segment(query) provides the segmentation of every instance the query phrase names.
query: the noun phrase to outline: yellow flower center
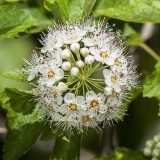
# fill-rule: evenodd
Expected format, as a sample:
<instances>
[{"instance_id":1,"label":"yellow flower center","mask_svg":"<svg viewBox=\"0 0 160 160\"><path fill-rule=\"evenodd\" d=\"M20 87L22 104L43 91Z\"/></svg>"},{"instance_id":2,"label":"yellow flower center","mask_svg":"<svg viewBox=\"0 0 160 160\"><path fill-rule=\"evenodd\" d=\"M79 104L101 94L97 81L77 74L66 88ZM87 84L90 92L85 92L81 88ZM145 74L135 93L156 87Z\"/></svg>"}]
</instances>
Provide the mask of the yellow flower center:
<instances>
[{"instance_id":1,"label":"yellow flower center","mask_svg":"<svg viewBox=\"0 0 160 160\"><path fill-rule=\"evenodd\" d=\"M82 116L82 120L83 122L87 122L90 121L90 117L88 115L86 116Z\"/></svg>"},{"instance_id":2,"label":"yellow flower center","mask_svg":"<svg viewBox=\"0 0 160 160\"><path fill-rule=\"evenodd\" d=\"M77 105L72 103L71 102L69 106L70 110L75 111L77 111Z\"/></svg>"},{"instance_id":3,"label":"yellow flower center","mask_svg":"<svg viewBox=\"0 0 160 160\"><path fill-rule=\"evenodd\" d=\"M51 105L47 107L48 111L53 112L54 111L53 106L51 106Z\"/></svg>"},{"instance_id":4,"label":"yellow flower center","mask_svg":"<svg viewBox=\"0 0 160 160\"><path fill-rule=\"evenodd\" d=\"M115 76L111 76L111 81L114 83L118 82L117 81L117 77L114 75Z\"/></svg>"},{"instance_id":5,"label":"yellow flower center","mask_svg":"<svg viewBox=\"0 0 160 160\"><path fill-rule=\"evenodd\" d=\"M116 65L119 65L120 63L119 59L117 58L116 57L115 61L114 61Z\"/></svg>"},{"instance_id":6,"label":"yellow flower center","mask_svg":"<svg viewBox=\"0 0 160 160\"><path fill-rule=\"evenodd\" d=\"M108 58L108 53L106 52L100 52L100 56L103 58Z\"/></svg>"},{"instance_id":7,"label":"yellow flower center","mask_svg":"<svg viewBox=\"0 0 160 160\"><path fill-rule=\"evenodd\" d=\"M93 108L98 108L99 104L100 103L96 100L94 100L90 103L90 107Z\"/></svg>"},{"instance_id":8,"label":"yellow flower center","mask_svg":"<svg viewBox=\"0 0 160 160\"><path fill-rule=\"evenodd\" d=\"M55 73L53 70L50 70L48 73L48 77L50 80L50 78L54 77Z\"/></svg>"},{"instance_id":9,"label":"yellow flower center","mask_svg":"<svg viewBox=\"0 0 160 160\"><path fill-rule=\"evenodd\" d=\"M55 99L58 95L58 93L56 92L51 92L52 95Z\"/></svg>"}]
</instances>

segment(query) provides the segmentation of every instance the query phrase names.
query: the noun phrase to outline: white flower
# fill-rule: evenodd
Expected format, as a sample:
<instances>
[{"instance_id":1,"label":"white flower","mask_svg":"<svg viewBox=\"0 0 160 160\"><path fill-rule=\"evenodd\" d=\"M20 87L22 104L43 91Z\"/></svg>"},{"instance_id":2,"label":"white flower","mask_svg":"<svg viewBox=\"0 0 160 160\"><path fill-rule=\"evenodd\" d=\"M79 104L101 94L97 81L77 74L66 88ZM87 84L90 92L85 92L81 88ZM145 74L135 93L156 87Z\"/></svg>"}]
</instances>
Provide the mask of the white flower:
<instances>
[{"instance_id":1,"label":"white flower","mask_svg":"<svg viewBox=\"0 0 160 160\"><path fill-rule=\"evenodd\" d=\"M62 47L64 43L61 35L61 32L57 32L59 31L55 32L52 32L48 33L48 35L40 42L44 45L43 46L41 50L42 53L48 52L49 50L49 52L53 50L54 48L58 48Z\"/></svg>"},{"instance_id":2,"label":"white flower","mask_svg":"<svg viewBox=\"0 0 160 160\"><path fill-rule=\"evenodd\" d=\"M94 57L90 55L89 55L85 57L85 63L88 64L92 64L94 61Z\"/></svg>"},{"instance_id":3,"label":"white flower","mask_svg":"<svg viewBox=\"0 0 160 160\"><path fill-rule=\"evenodd\" d=\"M50 105L54 103L55 104L61 105L62 103L63 98L62 100L62 94L60 89L59 88L54 86L50 87L42 85L43 86L39 85L41 86L38 86L38 93L39 93L42 98L43 96L42 102L46 105Z\"/></svg>"},{"instance_id":4,"label":"white flower","mask_svg":"<svg viewBox=\"0 0 160 160\"><path fill-rule=\"evenodd\" d=\"M73 76L77 76L79 73L79 69L76 67L72 67L71 70L71 75Z\"/></svg>"},{"instance_id":5,"label":"white flower","mask_svg":"<svg viewBox=\"0 0 160 160\"><path fill-rule=\"evenodd\" d=\"M103 72L103 74L105 78L105 82L108 87L112 87L115 91L115 92L119 93L121 91L121 87L125 85L127 82L125 77L121 77L121 74L117 73L113 73L112 71L108 69L104 69Z\"/></svg>"},{"instance_id":6,"label":"white flower","mask_svg":"<svg viewBox=\"0 0 160 160\"><path fill-rule=\"evenodd\" d=\"M85 38L81 41L83 42L85 46L90 46L88 47L93 46L98 44L98 40L96 36L95 36L90 38L88 37L89 38Z\"/></svg>"},{"instance_id":7,"label":"white flower","mask_svg":"<svg viewBox=\"0 0 160 160\"><path fill-rule=\"evenodd\" d=\"M93 115L96 114L97 110L99 112L103 112L103 110L104 106L105 108L104 103L106 99L106 98L103 93L96 94L92 91L88 91L86 94L87 107L91 109L89 109L90 111L91 116L93 113Z\"/></svg>"},{"instance_id":8,"label":"white flower","mask_svg":"<svg viewBox=\"0 0 160 160\"><path fill-rule=\"evenodd\" d=\"M85 98L83 96L79 96L75 97L76 96L72 93L67 93L66 95L65 93L64 100L64 104L61 105L60 108L62 114L66 114L65 113L70 116L70 117L72 120L76 118L78 115L79 114L78 111L82 109L85 104Z\"/></svg>"},{"instance_id":9,"label":"white flower","mask_svg":"<svg viewBox=\"0 0 160 160\"><path fill-rule=\"evenodd\" d=\"M120 56L119 50L118 49L114 50L111 50L109 47L108 45L108 47L104 46L103 48L91 47L89 50L92 55L94 55L95 60L97 60L97 61L102 63L103 64L112 65L114 64L114 60L118 57Z\"/></svg>"},{"instance_id":10,"label":"white flower","mask_svg":"<svg viewBox=\"0 0 160 160\"><path fill-rule=\"evenodd\" d=\"M114 59L114 63L111 67L111 70L114 72L120 72L124 74L127 74L128 72L127 67L128 63L126 58L124 57L126 56L119 56L121 57L116 57L118 58Z\"/></svg>"},{"instance_id":11,"label":"white flower","mask_svg":"<svg viewBox=\"0 0 160 160\"><path fill-rule=\"evenodd\" d=\"M69 62L63 62L62 65L62 69L65 71L70 71L71 69L71 63Z\"/></svg>"},{"instance_id":12,"label":"white flower","mask_svg":"<svg viewBox=\"0 0 160 160\"><path fill-rule=\"evenodd\" d=\"M50 86L51 86L57 81L63 78L64 76L64 71L60 68L58 68L56 64L55 65L54 61L50 61L49 63L43 65L43 68L41 68L40 72L42 75L42 77L40 77L39 82L41 85L47 84L45 85Z\"/></svg>"},{"instance_id":13,"label":"white flower","mask_svg":"<svg viewBox=\"0 0 160 160\"><path fill-rule=\"evenodd\" d=\"M57 87L58 87L59 90L61 90L61 92L64 92L68 90L68 86L64 83L63 82L59 82Z\"/></svg>"},{"instance_id":14,"label":"white flower","mask_svg":"<svg viewBox=\"0 0 160 160\"><path fill-rule=\"evenodd\" d=\"M67 44L69 44L79 42L86 33L86 31L79 28L80 27L74 26L76 27L71 26L70 27L69 26L65 32L64 30L64 36L63 34L64 38L64 42Z\"/></svg>"},{"instance_id":15,"label":"white flower","mask_svg":"<svg viewBox=\"0 0 160 160\"><path fill-rule=\"evenodd\" d=\"M70 49L75 53L78 53L80 48L80 44L78 43L73 43L70 45Z\"/></svg>"},{"instance_id":16,"label":"white flower","mask_svg":"<svg viewBox=\"0 0 160 160\"><path fill-rule=\"evenodd\" d=\"M84 57L86 57L89 53L89 49L87 48L81 48L80 50L80 54Z\"/></svg>"}]
</instances>

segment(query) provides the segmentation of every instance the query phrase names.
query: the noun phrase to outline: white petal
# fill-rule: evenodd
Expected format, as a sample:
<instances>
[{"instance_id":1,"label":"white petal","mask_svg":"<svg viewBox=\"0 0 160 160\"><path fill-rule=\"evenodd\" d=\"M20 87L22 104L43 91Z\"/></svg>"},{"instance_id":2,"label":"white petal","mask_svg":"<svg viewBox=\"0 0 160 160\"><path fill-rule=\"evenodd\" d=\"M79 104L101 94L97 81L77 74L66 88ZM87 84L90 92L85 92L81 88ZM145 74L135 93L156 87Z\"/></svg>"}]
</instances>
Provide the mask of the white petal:
<instances>
[{"instance_id":1,"label":"white petal","mask_svg":"<svg viewBox=\"0 0 160 160\"><path fill-rule=\"evenodd\" d=\"M112 70L106 69L104 69L103 72L104 77L106 77L110 75L111 71Z\"/></svg>"},{"instance_id":2,"label":"white petal","mask_svg":"<svg viewBox=\"0 0 160 160\"><path fill-rule=\"evenodd\" d=\"M80 105L84 105L85 103L85 98L82 96L77 96L76 99L77 104Z\"/></svg>"},{"instance_id":3,"label":"white petal","mask_svg":"<svg viewBox=\"0 0 160 160\"><path fill-rule=\"evenodd\" d=\"M58 68L57 67L56 72L55 78L58 80L62 79L64 76L64 71L62 69Z\"/></svg>"},{"instance_id":4,"label":"white petal","mask_svg":"<svg viewBox=\"0 0 160 160\"><path fill-rule=\"evenodd\" d=\"M87 101L91 101L95 99L96 98L97 98L96 94L92 91L88 91L86 94L86 99Z\"/></svg>"},{"instance_id":5,"label":"white petal","mask_svg":"<svg viewBox=\"0 0 160 160\"><path fill-rule=\"evenodd\" d=\"M70 103L74 102L75 100L75 95L72 93L66 93L64 97L64 101L69 104Z\"/></svg>"}]
</instances>

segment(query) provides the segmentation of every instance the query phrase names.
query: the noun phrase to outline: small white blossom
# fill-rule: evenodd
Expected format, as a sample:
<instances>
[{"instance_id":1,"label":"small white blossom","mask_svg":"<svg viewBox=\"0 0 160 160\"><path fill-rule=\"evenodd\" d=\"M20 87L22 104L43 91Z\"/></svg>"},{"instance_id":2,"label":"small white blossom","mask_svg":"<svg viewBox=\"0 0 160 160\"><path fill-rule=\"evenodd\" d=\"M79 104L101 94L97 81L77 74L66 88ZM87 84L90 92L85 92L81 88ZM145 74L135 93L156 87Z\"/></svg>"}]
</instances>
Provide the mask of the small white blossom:
<instances>
[{"instance_id":1,"label":"small white blossom","mask_svg":"<svg viewBox=\"0 0 160 160\"><path fill-rule=\"evenodd\" d=\"M71 63L69 62L63 62L62 65L62 69L65 71L70 71L71 69Z\"/></svg>"},{"instance_id":2,"label":"small white blossom","mask_svg":"<svg viewBox=\"0 0 160 160\"><path fill-rule=\"evenodd\" d=\"M79 68L83 68L84 66L84 62L81 60L80 60L76 62L77 67Z\"/></svg>"},{"instance_id":3,"label":"small white blossom","mask_svg":"<svg viewBox=\"0 0 160 160\"><path fill-rule=\"evenodd\" d=\"M64 83L63 82L59 82L57 87L58 87L59 90L61 90L61 92L64 92L68 90L68 86Z\"/></svg>"},{"instance_id":4,"label":"small white blossom","mask_svg":"<svg viewBox=\"0 0 160 160\"><path fill-rule=\"evenodd\" d=\"M83 57L86 57L89 53L89 49L87 48L82 48L81 47L80 52Z\"/></svg>"},{"instance_id":5,"label":"small white blossom","mask_svg":"<svg viewBox=\"0 0 160 160\"><path fill-rule=\"evenodd\" d=\"M61 52L61 56L62 58L67 60L68 59L71 57L71 51L69 49L65 49Z\"/></svg>"},{"instance_id":6,"label":"small white blossom","mask_svg":"<svg viewBox=\"0 0 160 160\"><path fill-rule=\"evenodd\" d=\"M78 53L80 48L80 44L78 43L73 43L70 45L70 49L75 53Z\"/></svg>"},{"instance_id":7,"label":"small white blossom","mask_svg":"<svg viewBox=\"0 0 160 160\"><path fill-rule=\"evenodd\" d=\"M77 67L73 67L72 69L71 67L71 75L73 76L77 76L79 73L79 69Z\"/></svg>"},{"instance_id":8,"label":"small white blossom","mask_svg":"<svg viewBox=\"0 0 160 160\"><path fill-rule=\"evenodd\" d=\"M90 55L89 55L85 57L85 63L88 64L92 64L94 61L94 57Z\"/></svg>"}]
</instances>

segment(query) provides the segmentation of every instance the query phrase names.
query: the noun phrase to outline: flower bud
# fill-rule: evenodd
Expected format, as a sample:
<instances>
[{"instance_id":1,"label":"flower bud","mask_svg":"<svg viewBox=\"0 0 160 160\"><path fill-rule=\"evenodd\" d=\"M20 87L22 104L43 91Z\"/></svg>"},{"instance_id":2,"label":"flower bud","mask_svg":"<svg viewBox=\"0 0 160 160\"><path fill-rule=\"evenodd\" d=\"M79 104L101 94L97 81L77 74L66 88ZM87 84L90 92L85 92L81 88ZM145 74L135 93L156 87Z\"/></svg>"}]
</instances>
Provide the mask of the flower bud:
<instances>
[{"instance_id":1,"label":"flower bud","mask_svg":"<svg viewBox=\"0 0 160 160\"><path fill-rule=\"evenodd\" d=\"M159 157L160 155L160 150L158 149L154 149L152 153L153 156L155 157Z\"/></svg>"},{"instance_id":2,"label":"flower bud","mask_svg":"<svg viewBox=\"0 0 160 160\"><path fill-rule=\"evenodd\" d=\"M79 72L79 69L77 67L73 67L72 69L71 67L71 75L73 76L77 76Z\"/></svg>"},{"instance_id":3,"label":"flower bud","mask_svg":"<svg viewBox=\"0 0 160 160\"><path fill-rule=\"evenodd\" d=\"M79 68L83 68L84 66L84 62L81 60L80 60L76 62L77 67Z\"/></svg>"},{"instance_id":4,"label":"flower bud","mask_svg":"<svg viewBox=\"0 0 160 160\"><path fill-rule=\"evenodd\" d=\"M83 57L86 57L89 53L89 49L87 48L82 48L81 47L80 52Z\"/></svg>"},{"instance_id":5,"label":"flower bud","mask_svg":"<svg viewBox=\"0 0 160 160\"><path fill-rule=\"evenodd\" d=\"M57 86L60 91L61 89L61 92L64 92L68 90L68 86L64 83L63 82L59 82L58 86Z\"/></svg>"},{"instance_id":6,"label":"flower bud","mask_svg":"<svg viewBox=\"0 0 160 160\"><path fill-rule=\"evenodd\" d=\"M85 63L88 64L92 64L94 61L94 57L90 55L89 54L86 58L85 56Z\"/></svg>"},{"instance_id":7,"label":"flower bud","mask_svg":"<svg viewBox=\"0 0 160 160\"><path fill-rule=\"evenodd\" d=\"M71 51L68 49L64 49L61 53L61 57L64 59L69 59L71 56Z\"/></svg>"},{"instance_id":8,"label":"flower bud","mask_svg":"<svg viewBox=\"0 0 160 160\"><path fill-rule=\"evenodd\" d=\"M145 148L144 151L144 155L147 156L151 156L152 155L152 151L148 148Z\"/></svg>"},{"instance_id":9,"label":"flower bud","mask_svg":"<svg viewBox=\"0 0 160 160\"><path fill-rule=\"evenodd\" d=\"M78 52L80 48L80 44L78 43L73 43L70 45L70 49L75 53L77 53Z\"/></svg>"},{"instance_id":10,"label":"flower bud","mask_svg":"<svg viewBox=\"0 0 160 160\"><path fill-rule=\"evenodd\" d=\"M61 67L63 67L61 68L65 71L70 71L71 67L71 63L69 62L63 62Z\"/></svg>"}]
</instances>

